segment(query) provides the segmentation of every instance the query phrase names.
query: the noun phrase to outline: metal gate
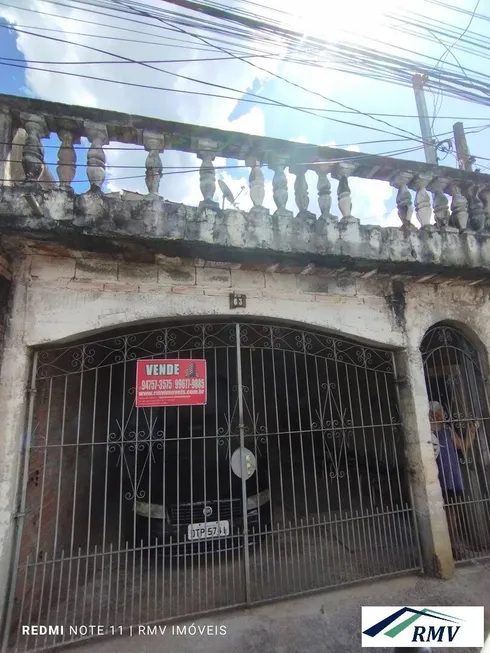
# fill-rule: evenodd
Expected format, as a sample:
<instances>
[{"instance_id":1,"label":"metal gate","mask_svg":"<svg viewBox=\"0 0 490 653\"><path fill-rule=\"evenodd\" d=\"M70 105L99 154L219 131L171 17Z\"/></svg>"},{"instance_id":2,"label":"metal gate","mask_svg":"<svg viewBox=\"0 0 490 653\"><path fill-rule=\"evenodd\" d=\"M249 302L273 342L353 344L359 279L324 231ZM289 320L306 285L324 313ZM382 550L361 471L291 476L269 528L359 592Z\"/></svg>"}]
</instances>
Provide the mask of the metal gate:
<instances>
[{"instance_id":1,"label":"metal gate","mask_svg":"<svg viewBox=\"0 0 490 653\"><path fill-rule=\"evenodd\" d=\"M5 645L37 651L99 634L271 599L420 568L418 540L403 470L403 448L392 353L327 335L279 324L214 323L172 325L36 353L35 358L18 516L18 534ZM137 359L204 358L208 364L206 407L135 408L135 372Z\"/></svg>"},{"instance_id":2,"label":"metal gate","mask_svg":"<svg viewBox=\"0 0 490 653\"><path fill-rule=\"evenodd\" d=\"M427 386L430 402L437 402L434 413L440 405L443 415L432 414L433 441L455 560L466 560L490 556L490 487L489 408L488 397L479 352L469 339L459 330L449 325L441 324L433 326L427 333L421 346ZM453 442L458 446L452 449Z\"/></svg>"}]
</instances>

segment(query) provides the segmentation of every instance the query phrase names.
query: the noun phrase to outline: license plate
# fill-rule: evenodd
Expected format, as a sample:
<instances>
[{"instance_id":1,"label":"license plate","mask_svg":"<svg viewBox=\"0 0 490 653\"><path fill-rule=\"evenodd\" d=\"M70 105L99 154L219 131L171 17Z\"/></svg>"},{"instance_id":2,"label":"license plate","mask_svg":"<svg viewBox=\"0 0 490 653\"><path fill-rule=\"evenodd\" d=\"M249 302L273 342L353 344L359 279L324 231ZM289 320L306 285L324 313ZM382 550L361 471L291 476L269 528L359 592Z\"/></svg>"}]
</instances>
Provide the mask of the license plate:
<instances>
[{"instance_id":1,"label":"license plate","mask_svg":"<svg viewBox=\"0 0 490 653\"><path fill-rule=\"evenodd\" d=\"M192 524L188 525L188 540L200 540L217 538L227 536L229 535L229 521L225 520L220 521Z\"/></svg>"}]
</instances>

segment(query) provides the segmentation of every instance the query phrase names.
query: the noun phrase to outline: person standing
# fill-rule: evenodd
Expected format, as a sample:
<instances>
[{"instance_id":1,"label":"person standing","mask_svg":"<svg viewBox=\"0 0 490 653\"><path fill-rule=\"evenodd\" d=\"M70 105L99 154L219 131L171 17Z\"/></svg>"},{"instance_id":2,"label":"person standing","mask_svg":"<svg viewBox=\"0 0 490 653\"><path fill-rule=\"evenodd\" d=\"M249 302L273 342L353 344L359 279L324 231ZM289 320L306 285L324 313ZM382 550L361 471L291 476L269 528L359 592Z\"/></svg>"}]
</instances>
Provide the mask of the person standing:
<instances>
[{"instance_id":1,"label":"person standing","mask_svg":"<svg viewBox=\"0 0 490 653\"><path fill-rule=\"evenodd\" d=\"M461 557L457 547L458 535L466 541L470 533L468 521L465 517L465 510L462 504L464 497L464 482L459 457L459 452L466 452L472 445L479 427L479 422L469 423L467 437L462 437L455 432L453 427L445 421L443 407L438 401L432 401L429 405L429 417L431 425L432 436L441 487L446 508L449 530L455 558Z\"/></svg>"}]
</instances>

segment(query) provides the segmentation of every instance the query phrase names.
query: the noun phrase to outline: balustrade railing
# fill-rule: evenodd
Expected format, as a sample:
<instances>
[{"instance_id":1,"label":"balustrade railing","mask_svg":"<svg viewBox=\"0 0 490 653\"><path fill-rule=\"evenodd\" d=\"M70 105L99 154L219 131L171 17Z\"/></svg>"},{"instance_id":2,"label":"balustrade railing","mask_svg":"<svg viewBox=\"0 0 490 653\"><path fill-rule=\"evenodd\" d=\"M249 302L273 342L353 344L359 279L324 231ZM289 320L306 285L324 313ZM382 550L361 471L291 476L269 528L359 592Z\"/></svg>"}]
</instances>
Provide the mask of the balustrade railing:
<instances>
[{"instance_id":1,"label":"balustrade railing","mask_svg":"<svg viewBox=\"0 0 490 653\"><path fill-rule=\"evenodd\" d=\"M89 143L86 159L86 174L92 193L103 191L107 165L104 148L110 143L130 144L142 147L148 153L145 162L145 180L150 200L166 194L162 181L165 158L170 151L194 153L201 162L199 170L199 183L202 196L200 208L218 210L219 206L214 199L216 190L216 157L232 159L249 170L249 192L254 212L268 211L264 207L266 192L264 167L273 171L272 193L277 215L292 215L286 208L289 198L287 171L295 176L294 197L299 219L355 222L355 199L351 194L350 179L357 178L384 181L396 189L396 203L401 226L409 229L414 211L420 227L480 231L490 231L490 175L465 172L457 169L325 147L261 137L104 111L0 95L1 184L5 185L35 188L39 184L45 165L43 140L55 133L60 141L57 170L58 182L52 182L65 192L73 192L72 184L77 171L77 146L84 137ZM21 158L22 174L12 175L11 147L18 129L26 130ZM331 212L333 204L331 180L336 178L338 217ZM317 217L310 211L311 195L316 191L320 213ZM306 174L309 170L317 174L316 190L309 187Z\"/></svg>"}]
</instances>

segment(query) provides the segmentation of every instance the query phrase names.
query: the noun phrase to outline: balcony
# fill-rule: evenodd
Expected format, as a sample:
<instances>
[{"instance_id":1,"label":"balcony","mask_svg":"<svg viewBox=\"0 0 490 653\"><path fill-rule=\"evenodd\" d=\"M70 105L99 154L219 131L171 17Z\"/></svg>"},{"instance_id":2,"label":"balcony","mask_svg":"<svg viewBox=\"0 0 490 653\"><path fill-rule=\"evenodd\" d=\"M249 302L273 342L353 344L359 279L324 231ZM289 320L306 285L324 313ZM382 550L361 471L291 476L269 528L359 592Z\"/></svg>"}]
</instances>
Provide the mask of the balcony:
<instances>
[{"instance_id":1,"label":"balcony","mask_svg":"<svg viewBox=\"0 0 490 653\"><path fill-rule=\"evenodd\" d=\"M99 110L0 95L0 230L10 243L25 239L56 243L67 249L96 250L117 254L131 242L143 253L267 265L294 265L381 271L418 276L457 275L463 278L483 278L490 272L490 175L464 172L458 169L262 137ZM384 227L362 224L356 217L356 197L351 194L350 181L354 178L380 181L395 187L399 227ZM104 148L127 146L147 151L144 175L148 194L125 192L103 193L107 165ZM248 175L251 209L245 212L234 207L223 210L216 200L218 157L231 160ZM172 151L196 155L193 183L199 186L202 198L196 207L164 199L172 186L172 176L168 175L166 159ZM51 137L59 144L56 172L45 163L45 147ZM78 194L73 188L75 177L82 173L78 158L82 158L87 190ZM288 182L286 171L294 175L294 211L289 210ZM269 185L276 211L263 207ZM272 170L272 185L266 183L264 170ZM318 215L309 210L315 193ZM338 181L334 193L330 179ZM313 173L316 183L309 184Z\"/></svg>"}]
</instances>

